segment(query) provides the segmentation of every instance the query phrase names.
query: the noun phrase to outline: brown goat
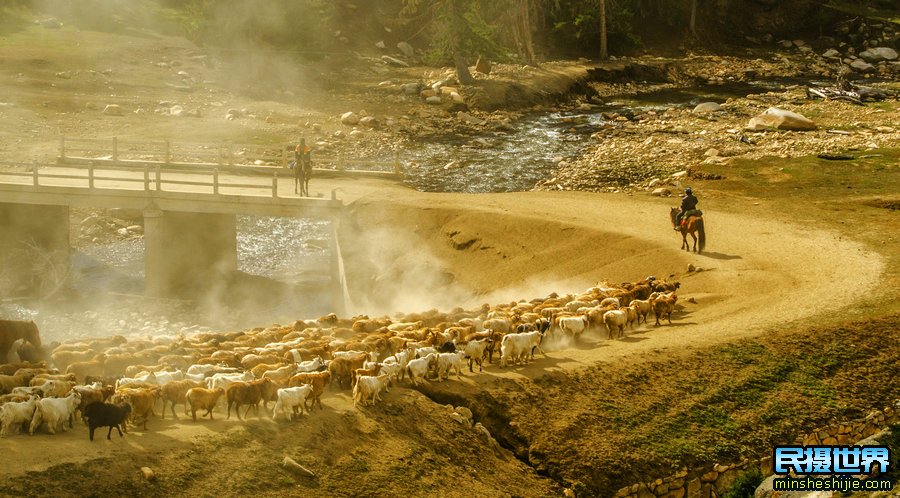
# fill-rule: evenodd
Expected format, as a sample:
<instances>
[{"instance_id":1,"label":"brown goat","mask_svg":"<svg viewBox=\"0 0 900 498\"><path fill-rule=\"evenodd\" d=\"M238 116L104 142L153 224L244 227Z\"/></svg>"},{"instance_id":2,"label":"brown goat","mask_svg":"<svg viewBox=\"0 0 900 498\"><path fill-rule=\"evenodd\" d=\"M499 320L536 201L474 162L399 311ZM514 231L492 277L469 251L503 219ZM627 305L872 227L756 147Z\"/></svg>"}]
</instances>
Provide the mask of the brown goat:
<instances>
[{"instance_id":1,"label":"brown goat","mask_svg":"<svg viewBox=\"0 0 900 498\"><path fill-rule=\"evenodd\" d=\"M321 396L324 392L326 386L330 383L331 375L329 371L318 372L300 373L290 378L288 385L290 387L295 387L303 384L307 384L311 385L313 389L307 399L309 406L307 410L318 404L319 408L323 409L321 402Z\"/></svg>"},{"instance_id":2,"label":"brown goat","mask_svg":"<svg viewBox=\"0 0 900 498\"><path fill-rule=\"evenodd\" d=\"M166 403L170 403L170 408L173 418L177 418L174 409L175 404L183 404L185 415L188 413L188 407L186 395L189 390L196 387L201 387L205 386L202 382L189 380L182 380L178 381L173 381L166 384L161 387L161 397L163 404L161 418L165 418Z\"/></svg>"},{"instance_id":3,"label":"brown goat","mask_svg":"<svg viewBox=\"0 0 900 498\"><path fill-rule=\"evenodd\" d=\"M344 389L344 381L347 381L348 387L352 387L353 372L357 369L362 368L368 357L365 353L350 357L341 357L333 359L329 365L328 370L331 374L334 380L336 380L339 388Z\"/></svg>"},{"instance_id":4,"label":"brown goat","mask_svg":"<svg viewBox=\"0 0 900 498\"><path fill-rule=\"evenodd\" d=\"M238 419L242 420L239 411L242 405L248 405L245 415L245 418L252 407L258 416L258 403L264 399L264 395L274 386L274 382L268 379L262 379L257 381L247 382L236 382L231 384L226 391L227 405L227 418L230 418L231 407L234 405Z\"/></svg>"}]
</instances>

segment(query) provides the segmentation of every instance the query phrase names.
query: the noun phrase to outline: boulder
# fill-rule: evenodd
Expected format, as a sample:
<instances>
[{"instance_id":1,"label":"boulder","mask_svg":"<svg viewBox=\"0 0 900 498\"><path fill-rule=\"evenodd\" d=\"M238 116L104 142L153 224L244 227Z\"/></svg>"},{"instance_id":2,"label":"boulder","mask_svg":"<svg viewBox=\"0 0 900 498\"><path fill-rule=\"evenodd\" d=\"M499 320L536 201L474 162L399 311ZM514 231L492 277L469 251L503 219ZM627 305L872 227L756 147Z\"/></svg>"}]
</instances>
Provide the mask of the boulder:
<instances>
[{"instance_id":1,"label":"boulder","mask_svg":"<svg viewBox=\"0 0 900 498\"><path fill-rule=\"evenodd\" d=\"M385 55L381 57L382 61L389 65L400 67L409 67L409 64L404 61Z\"/></svg>"},{"instance_id":2,"label":"boulder","mask_svg":"<svg viewBox=\"0 0 900 498\"><path fill-rule=\"evenodd\" d=\"M422 88L421 84L416 82L417 83L407 83L400 86L404 94L409 95L416 95L420 92Z\"/></svg>"},{"instance_id":3,"label":"boulder","mask_svg":"<svg viewBox=\"0 0 900 498\"><path fill-rule=\"evenodd\" d=\"M671 190L665 187L661 187L654 189L651 193L651 195L661 197L671 196Z\"/></svg>"},{"instance_id":4,"label":"boulder","mask_svg":"<svg viewBox=\"0 0 900 498\"><path fill-rule=\"evenodd\" d=\"M169 108L169 114L173 116L179 117L183 115L184 115L184 110L182 106L178 105L175 105Z\"/></svg>"},{"instance_id":5,"label":"boulder","mask_svg":"<svg viewBox=\"0 0 900 498\"><path fill-rule=\"evenodd\" d=\"M453 102L457 104L465 104L465 100L464 99L459 93L455 92L450 92L450 97Z\"/></svg>"},{"instance_id":6,"label":"boulder","mask_svg":"<svg viewBox=\"0 0 900 498\"><path fill-rule=\"evenodd\" d=\"M110 104L106 105L103 111L102 110L103 114L117 116L122 116L123 112L122 108L116 104Z\"/></svg>"},{"instance_id":7,"label":"boulder","mask_svg":"<svg viewBox=\"0 0 900 498\"><path fill-rule=\"evenodd\" d=\"M359 122L360 125L372 128L376 126L377 125L377 121L375 117L371 116L365 116L360 119Z\"/></svg>"},{"instance_id":8,"label":"boulder","mask_svg":"<svg viewBox=\"0 0 900 498\"><path fill-rule=\"evenodd\" d=\"M486 58L480 57L476 60L475 71L486 75L490 74L491 70L491 63Z\"/></svg>"},{"instance_id":9,"label":"boulder","mask_svg":"<svg viewBox=\"0 0 900 498\"><path fill-rule=\"evenodd\" d=\"M403 55L410 58L414 56L414 50L412 46L407 42L401 41L396 45L399 50L403 53Z\"/></svg>"},{"instance_id":10,"label":"boulder","mask_svg":"<svg viewBox=\"0 0 900 498\"><path fill-rule=\"evenodd\" d=\"M427 104L435 105L438 105L442 102L440 97L438 96L430 96L424 99Z\"/></svg>"},{"instance_id":11,"label":"boulder","mask_svg":"<svg viewBox=\"0 0 900 498\"><path fill-rule=\"evenodd\" d=\"M376 43L375 46L380 49L385 49L386 47L384 41L380 41Z\"/></svg>"},{"instance_id":12,"label":"boulder","mask_svg":"<svg viewBox=\"0 0 900 498\"><path fill-rule=\"evenodd\" d=\"M357 139L361 138L364 134L361 130L352 130L349 134L350 138Z\"/></svg>"},{"instance_id":13,"label":"boulder","mask_svg":"<svg viewBox=\"0 0 900 498\"><path fill-rule=\"evenodd\" d=\"M869 72L875 69L873 65L864 61L863 59L855 59L849 64L851 68L859 72Z\"/></svg>"},{"instance_id":14,"label":"boulder","mask_svg":"<svg viewBox=\"0 0 900 498\"><path fill-rule=\"evenodd\" d=\"M884 61L892 61L898 59L898 54L896 50L888 47L876 47L860 52L859 56L866 61L873 64Z\"/></svg>"},{"instance_id":15,"label":"boulder","mask_svg":"<svg viewBox=\"0 0 900 498\"><path fill-rule=\"evenodd\" d=\"M773 107L771 107L763 113L751 119L748 125L748 129L752 131L758 131L772 128L784 130L797 130L801 131L810 130L814 130L818 127L813 121L797 113Z\"/></svg>"},{"instance_id":16,"label":"boulder","mask_svg":"<svg viewBox=\"0 0 900 498\"><path fill-rule=\"evenodd\" d=\"M462 122L467 124L474 125L483 125L486 121L470 114L466 112L457 112L457 119Z\"/></svg>"},{"instance_id":17,"label":"boulder","mask_svg":"<svg viewBox=\"0 0 900 498\"><path fill-rule=\"evenodd\" d=\"M360 116L351 111L345 113L341 115L341 122L342 124L351 126L356 125L360 122Z\"/></svg>"},{"instance_id":18,"label":"boulder","mask_svg":"<svg viewBox=\"0 0 900 498\"><path fill-rule=\"evenodd\" d=\"M835 49L831 48L833 49L829 49L822 54L822 57L831 59L840 58L840 52Z\"/></svg>"},{"instance_id":19,"label":"boulder","mask_svg":"<svg viewBox=\"0 0 900 498\"><path fill-rule=\"evenodd\" d=\"M713 112L721 110L721 106L717 103L713 102L705 102L697 105L692 111L693 113L698 114Z\"/></svg>"}]
</instances>

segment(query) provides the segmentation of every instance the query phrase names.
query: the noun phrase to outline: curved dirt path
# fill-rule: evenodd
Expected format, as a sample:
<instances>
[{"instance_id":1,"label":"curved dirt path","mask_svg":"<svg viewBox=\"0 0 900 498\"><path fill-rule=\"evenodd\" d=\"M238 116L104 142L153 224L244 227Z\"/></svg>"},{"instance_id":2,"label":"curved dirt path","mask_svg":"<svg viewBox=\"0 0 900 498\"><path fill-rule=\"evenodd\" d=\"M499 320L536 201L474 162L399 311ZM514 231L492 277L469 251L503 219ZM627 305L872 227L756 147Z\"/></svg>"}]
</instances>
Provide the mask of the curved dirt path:
<instances>
[{"instance_id":1,"label":"curved dirt path","mask_svg":"<svg viewBox=\"0 0 900 498\"><path fill-rule=\"evenodd\" d=\"M374 190L354 192L356 214L387 211L387 215L364 214L360 217L394 225L396 233L408 226L423 238L444 239L432 244L431 249L466 267L466 273L503 274L503 260L485 262L475 257L457 256L445 248L446 231L467 230L466 220L453 219L444 226L428 226L434 210L456 210L503 219L496 230L515 230L518 237L534 241L533 253L552 253L560 272L554 275L555 264L533 267L534 273L544 276L523 286L520 282L529 278L517 267L505 282L498 278L498 287L507 287L458 306L536 298L552 292L578 292L606 279L611 282L633 281L654 273L660 279L674 274L681 283L678 308L671 326L642 325L619 341L606 341L606 331L588 331L579 347L558 346L550 355L554 368L577 368L591 363L675 349L699 347L755 335L821 314L854 305L878 282L885 265L882 256L831 231L813 229L778 221L748 200L702 199L708 236L707 251L700 255L680 250L680 234L673 232L666 216L675 199L576 192L536 192L478 195L421 193L394 186L382 186ZM402 206L400 218L391 219L391 207ZM566 243L570 236L587 245L572 247ZM687 274L688 263L704 270ZM542 360L533 363L534 369L547 369ZM475 221L473 231L485 230L482 222ZM575 260L583 268L573 268L570 262ZM557 224L556 233L547 233ZM521 223L508 221L521 217ZM598 256L591 262L591 251Z\"/></svg>"}]
</instances>

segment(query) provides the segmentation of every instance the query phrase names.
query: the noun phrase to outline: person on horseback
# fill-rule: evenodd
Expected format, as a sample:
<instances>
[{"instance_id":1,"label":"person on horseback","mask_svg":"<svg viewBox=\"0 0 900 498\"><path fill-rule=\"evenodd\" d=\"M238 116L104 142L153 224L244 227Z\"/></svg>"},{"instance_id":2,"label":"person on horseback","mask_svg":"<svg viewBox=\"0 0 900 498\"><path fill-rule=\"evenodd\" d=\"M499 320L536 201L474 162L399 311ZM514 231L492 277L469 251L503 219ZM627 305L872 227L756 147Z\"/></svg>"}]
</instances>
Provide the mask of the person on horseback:
<instances>
[{"instance_id":1,"label":"person on horseback","mask_svg":"<svg viewBox=\"0 0 900 498\"><path fill-rule=\"evenodd\" d=\"M674 230L676 231L680 230L681 222L685 215L689 211L695 210L699 200L694 196L691 188L687 187L685 190L685 194L682 200L680 211L677 216Z\"/></svg>"}]
</instances>

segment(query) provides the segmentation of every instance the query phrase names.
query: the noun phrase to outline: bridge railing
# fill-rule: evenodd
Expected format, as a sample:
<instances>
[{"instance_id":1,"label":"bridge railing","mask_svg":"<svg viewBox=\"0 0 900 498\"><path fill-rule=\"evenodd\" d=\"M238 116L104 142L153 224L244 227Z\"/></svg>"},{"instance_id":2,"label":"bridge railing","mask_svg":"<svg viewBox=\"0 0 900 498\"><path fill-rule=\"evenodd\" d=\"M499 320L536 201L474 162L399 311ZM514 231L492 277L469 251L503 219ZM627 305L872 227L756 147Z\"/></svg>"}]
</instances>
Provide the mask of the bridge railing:
<instances>
[{"instance_id":1,"label":"bridge railing","mask_svg":"<svg viewBox=\"0 0 900 498\"><path fill-rule=\"evenodd\" d=\"M288 169L293 157L294 144L265 145L247 144L237 144L229 142L207 143L197 143L164 141L145 141L123 140L116 137L109 139L77 138L61 135L59 139L58 162L64 164L83 164L89 161L103 161L125 164L134 162L184 165L217 166L225 168L238 167L252 173L267 173L274 168ZM399 154L395 153L390 160L354 157L316 152L313 156L315 171L360 174L388 175L402 179L403 169Z\"/></svg>"},{"instance_id":2,"label":"bridge railing","mask_svg":"<svg viewBox=\"0 0 900 498\"><path fill-rule=\"evenodd\" d=\"M134 185L135 188L124 187L129 190L205 193L217 195L224 194L237 195L236 189L242 190L241 194L270 195L274 198L278 198L278 171L271 171L271 179L254 176L243 176L237 177L220 174L219 168L163 168L158 164L144 163L140 169L144 173L139 176L135 175L135 167L104 163L96 164L92 162L85 168L68 168L56 165L51 166L34 163L3 163L0 169L0 182L36 186L86 187L92 189L123 189L123 185ZM210 188L208 192L197 192L197 186ZM69 182L46 182L55 179Z\"/></svg>"}]
</instances>

